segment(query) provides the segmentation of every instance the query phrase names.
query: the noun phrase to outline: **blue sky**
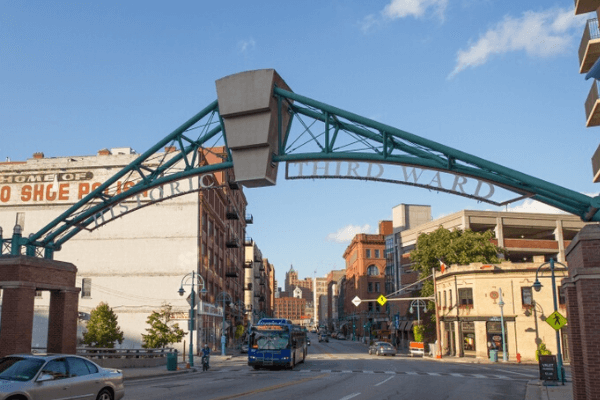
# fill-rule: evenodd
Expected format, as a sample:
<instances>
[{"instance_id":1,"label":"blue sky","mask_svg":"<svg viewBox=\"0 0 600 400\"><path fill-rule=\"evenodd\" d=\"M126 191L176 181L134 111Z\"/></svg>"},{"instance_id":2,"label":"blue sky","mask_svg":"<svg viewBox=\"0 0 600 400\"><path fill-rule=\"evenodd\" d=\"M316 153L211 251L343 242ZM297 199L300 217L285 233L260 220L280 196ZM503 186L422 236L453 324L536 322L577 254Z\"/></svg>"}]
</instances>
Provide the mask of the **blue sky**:
<instances>
[{"instance_id":1,"label":"blue sky","mask_svg":"<svg viewBox=\"0 0 600 400\"><path fill-rule=\"evenodd\" d=\"M192 1L0 1L0 159L25 160L40 150L48 157L95 154L99 149L128 146L143 152L216 98L215 80L240 71L274 67L295 92L396 127L579 192L598 193L598 186L591 183L591 157L599 142L598 128L585 128L584 102L591 84L578 74L578 48L586 19L596 14L574 17L572 0L502 1L483 0L309 1L296 2L256 1L204 2ZM247 230L275 267L280 284L291 263L302 277L323 276L330 270L344 268L343 252L355 232L375 233L378 221L391 218L391 208L399 203L431 204L434 218L464 209L495 209L457 196L385 183L336 181L286 181L280 176L276 187L245 190L255 222ZM510 208L528 210L543 209L529 202Z\"/></svg>"}]
</instances>

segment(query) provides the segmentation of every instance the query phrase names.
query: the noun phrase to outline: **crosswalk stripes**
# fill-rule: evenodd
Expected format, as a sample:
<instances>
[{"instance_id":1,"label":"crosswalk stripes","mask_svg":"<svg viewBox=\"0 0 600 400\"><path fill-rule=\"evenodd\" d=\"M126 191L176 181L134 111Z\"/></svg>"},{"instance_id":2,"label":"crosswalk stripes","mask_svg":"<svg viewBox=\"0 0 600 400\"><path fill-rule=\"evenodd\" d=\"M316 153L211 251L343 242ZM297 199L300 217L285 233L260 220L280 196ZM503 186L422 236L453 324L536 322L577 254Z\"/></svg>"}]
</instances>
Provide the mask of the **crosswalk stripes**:
<instances>
[{"instance_id":1,"label":"crosswalk stripes","mask_svg":"<svg viewBox=\"0 0 600 400\"><path fill-rule=\"evenodd\" d=\"M385 371L363 370L342 370L297 368L292 371L304 374L309 373L314 373L353 374L376 374L397 375L420 376L450 377L463 378L489 379L508 380L528 380L530 379L525 377L521 378L510 377L505 375L491 374L452 373L432 372L404 371ZM247 368L219 368L218 371L223 372L257 372ZM261 371L265 373L270 373L270 371Z\"/></svg>"}]
</instances>

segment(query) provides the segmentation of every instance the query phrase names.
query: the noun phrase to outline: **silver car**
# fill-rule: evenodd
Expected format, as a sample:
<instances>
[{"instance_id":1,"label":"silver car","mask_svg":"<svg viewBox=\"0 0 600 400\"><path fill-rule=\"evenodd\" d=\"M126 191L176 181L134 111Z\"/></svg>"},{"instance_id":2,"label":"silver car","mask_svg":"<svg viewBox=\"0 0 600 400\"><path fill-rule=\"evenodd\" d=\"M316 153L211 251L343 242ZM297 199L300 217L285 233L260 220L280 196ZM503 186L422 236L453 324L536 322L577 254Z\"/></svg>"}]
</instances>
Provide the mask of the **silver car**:
<instances>
[{"instance_id":1,"label":"silver car","mask_svg":"<svg viewBox=\"0 0 600 400\"><path fill-rule=\"evenodd\" d=\"M117 400L123 398L124 394L123 376L120 370L103 368L85 358L73 355L59 354L18 354L0 358L0 400L10 399L39 400L49 399L54 400L64 399Z\"/></svg>"},{"instance_id":2,"label":"silver car","mask_svg":"<svg viewBox=\"0 0 600 400\"><path fill-rule=\"evenodd\" d=\"M390 343L384 342L374 342L369 348L369 354L381 355L385 356L386 355L396 356L396 350Z\"/></svg>"}]
</instances>

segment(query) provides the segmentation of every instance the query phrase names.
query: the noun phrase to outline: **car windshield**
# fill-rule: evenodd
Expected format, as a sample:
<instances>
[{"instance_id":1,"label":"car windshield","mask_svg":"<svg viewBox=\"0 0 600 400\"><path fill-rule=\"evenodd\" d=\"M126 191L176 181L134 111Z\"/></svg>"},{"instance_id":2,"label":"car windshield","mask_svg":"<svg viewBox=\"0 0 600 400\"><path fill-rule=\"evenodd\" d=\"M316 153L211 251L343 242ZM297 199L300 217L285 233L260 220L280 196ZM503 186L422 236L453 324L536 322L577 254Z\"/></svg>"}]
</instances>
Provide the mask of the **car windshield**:
<instances>
[{"instance_id":1,"label":"car windshield","mask_svg":"<svg viewBox=\"0 0 600 400\"><path fill-rule=\"evenodd\" d=\"M378 344L382 347L390 348L392 347L391 344L390 344L386 342L383 342Z\"/></svg>"},{"instance_id":2,"label":"car windshield","mask_svg":"<svg viewBox=\"0 0 600 400\"><path fill-rule=\"evenodd\" d=\"M44 363L44 361L39 359L16 357L5 357L0 359L0 380L26 381L31 380L37 373Z\"/></svg>"},{"instance_id":3,"label":"car windshield","mask_svg":"<svg viewBox=\"0 0 600 400\"><path fill-rule=\"evenodd\" d=\"M287 348L289 343L289 334L285 333L277 332L262 332L256 334L254 342L259 350L279 350Z\"/></svg>"}]
</instances>

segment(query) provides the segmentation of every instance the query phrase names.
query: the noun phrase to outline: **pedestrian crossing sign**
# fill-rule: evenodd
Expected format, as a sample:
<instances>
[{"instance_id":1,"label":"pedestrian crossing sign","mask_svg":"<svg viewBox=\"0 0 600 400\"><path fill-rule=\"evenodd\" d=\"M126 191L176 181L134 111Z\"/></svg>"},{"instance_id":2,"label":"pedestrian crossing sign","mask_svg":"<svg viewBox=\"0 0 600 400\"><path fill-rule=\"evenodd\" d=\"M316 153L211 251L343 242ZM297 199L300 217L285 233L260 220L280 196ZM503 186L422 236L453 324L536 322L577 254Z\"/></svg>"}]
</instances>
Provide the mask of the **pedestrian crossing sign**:
<instances>
[{"instance_id":1,"label":"pedestrian crossing sign","mask_svg":"<svg viewBox=\"0 0 600 400\"><path fill-rule=\"evenodd\" d=\"M560 329L567 323L567 319L557 311L554 311L545 321L556 330Z\"/></svg>"},{"instance_id":2,"label":"pedestrian crossing sign","mask_svg":"<svg viewBox=\"0 0 600 400\"><path fill-rule=\"evenodd\" d=\"M377 302L382 306L385 305L385 304L387 301L386 297L382 295L380 295L378 299L377 298Z\"/></svg>"}]
</instances>

